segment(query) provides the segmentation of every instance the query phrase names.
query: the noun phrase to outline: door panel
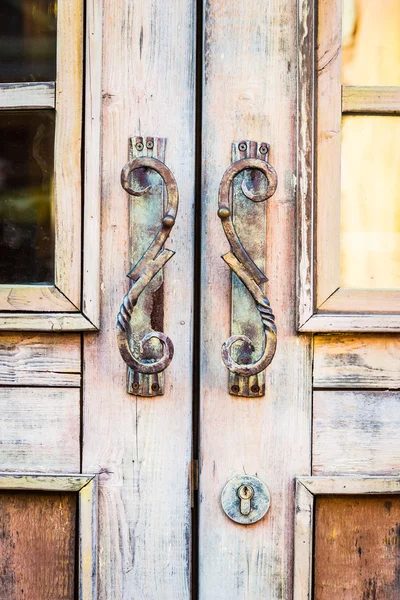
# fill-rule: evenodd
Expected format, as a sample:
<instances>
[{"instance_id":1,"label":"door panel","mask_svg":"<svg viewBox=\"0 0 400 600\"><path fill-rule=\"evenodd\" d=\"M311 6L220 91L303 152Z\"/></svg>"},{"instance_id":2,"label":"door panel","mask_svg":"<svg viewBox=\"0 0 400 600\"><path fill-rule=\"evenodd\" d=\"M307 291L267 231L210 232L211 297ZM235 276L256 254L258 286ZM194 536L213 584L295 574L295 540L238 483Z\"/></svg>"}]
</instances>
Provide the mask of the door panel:
<instances>
[{"instance_id":1,"label":"door panel","mask_svg":"<svg viewBox=\"0 0 400 600\"><path fill-rule=\"evenodd\" d=\"M0 569L1 577L0 600L24 600L28 598L32 600L75 600L75 556L77 505L77 498L75 494L47 492L6 492L2 490L0 494L1 535L0 542Z\"/></svg>"},{"instance_id":2,"label":"door panel","mask_svg":"<svg viewBox=\"0 0 400 600\"><path fill-rule=\"evenodd\" d=\"M399 428L400 424L400 395L398 391L372 390L327 390L313 392L313 474L318 475L344 474L395 475L399 472L400 454Z\"/></svg>"},{"instance_id":3,"label":"door panel","mask_svg":"<svg viewBox=\"0 0 400 600\"><path fill-rule=\"evenodd\" d=\"M243 3L227 3L221 0L208 0L205 12L205 49L203 104L202 285L201 385L200 434L200 522L199 539L201 600L213 600L262 598L281 599L290 597L290 584L293 512L292 495L293 475L310 472L311 347L309 337L296 337L294 308L295 290L295 155L296 127L294 117L296 106L296 3L281 0L262 4L253 0ZM217 216L218 189L223 173L231 165L231 143L242 139L261 140L271 144L268 160L277 171L279 180L277 192L267 202L267 250L266 255L267 295L275 312L278 331L277 353L266 372L266 395L262 398L237 398L227 393L228 372L221 361L221 345L230 335L230 271L220 257L230 249ZM267 485L271 493L271 507L266 517L256 524L247 527L230 522L220 507L220 493L228 480L238 474L258 475Z\"/></svg>"},{"instance_id":4,"label":"door panel","mask_svg":"<svg viewBox=\"0 0 400 600\"><path fill-rule=\"evenodd\" d=\"M80 471L80 388L25 387L0 387L0 440L0 471L75 473Z\"/></svg>"},{"instance_id":5,"label":"door panel","mask_svg":"<svg viewBox=\"0 0 400 600\"><path fill-rule=\"evenodd\" d=\"M337 597L342 600L369 599L392 600L398 597L400 592L398 571L399 549L399 531L400 501L397 497L383 495L379 497L363 496L339 496L335 498L323 497L317 499L315 514L315 567L314 600L330 600Z\"/></svg>"},{"instance_id":6,"label":"door panel","mask_svg":"<svg viewBox=\"0 0 400 600\"><path fill-rule=\"evenodd\" d=\"M189 599L190 593L190 484L192 433L192 334L195 116L194 90L195 84L195 2L190 0L176 2L119 0L104 3L103 36L104 67L103 74L103 166L102 181L101 330L98 335L84 337L84 360L83 469L100 473L99 524L99 597L103 600ZM126 275L133 265L129 262L129 203L135 201L120 186L120 172L128 160L128 139L135 135L167 137L165 161L177 180L180 198L179 212L167 246L177 252L164 269L164 331L172 338L175 349L174 358L165 372L165 394L152 398L136 397L126 393L126 366L119 354L116 337L116 318L129 283Z\"/></svg>"}]
</instances>

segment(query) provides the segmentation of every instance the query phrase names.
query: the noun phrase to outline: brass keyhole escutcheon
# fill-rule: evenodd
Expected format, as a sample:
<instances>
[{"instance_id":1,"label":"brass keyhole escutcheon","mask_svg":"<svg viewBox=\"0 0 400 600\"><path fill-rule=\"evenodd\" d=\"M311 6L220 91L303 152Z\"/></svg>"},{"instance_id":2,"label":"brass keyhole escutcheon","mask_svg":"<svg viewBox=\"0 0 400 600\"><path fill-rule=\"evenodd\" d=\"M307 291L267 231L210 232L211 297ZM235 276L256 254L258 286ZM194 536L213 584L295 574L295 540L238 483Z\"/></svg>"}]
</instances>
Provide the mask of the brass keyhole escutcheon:
<instances>
[{"instance_id":1,"label":"brass keyhole escutcheon","mask_svg":"<svg viewBox=\"0 0 400 600\"><path fill-rule=\"evenodd\" d=\"M225 513L229 518L237 523L245 525L255 523L261 519L268 511L270 504L270 494L268 488L264 482L257 477L248 475L241 475L233 478L227 482L222 492L221 499L222 507Z\"/></svg>"},{"instance_id":2,"label":"brass keyhole escutcheon","mask_svg":"<svg viewBox=\"0 0 400 600\"><path fill-rule=\"evenodd\" d=\"M254 489L250 486L245 484L240 486L237 493L240 500L240 510L241 514L246 516L250 514L251 510L251 500L254 495Z\"/></svg>"}]
</instances>

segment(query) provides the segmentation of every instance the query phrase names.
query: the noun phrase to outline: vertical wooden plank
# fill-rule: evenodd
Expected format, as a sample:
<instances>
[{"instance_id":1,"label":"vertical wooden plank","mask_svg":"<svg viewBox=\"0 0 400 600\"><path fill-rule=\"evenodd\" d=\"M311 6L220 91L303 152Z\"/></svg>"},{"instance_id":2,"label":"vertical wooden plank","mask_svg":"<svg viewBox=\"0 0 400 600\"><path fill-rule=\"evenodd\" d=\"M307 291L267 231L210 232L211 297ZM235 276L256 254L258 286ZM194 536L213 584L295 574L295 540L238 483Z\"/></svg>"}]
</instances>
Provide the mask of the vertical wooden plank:
<instances>
[{"instance_id":1,"label":"vertical wooden plank","mask_svg":"<svg viewBox=\"0 0 400 600\"><path fill-rule=\"evenodd\" d=\"M57 0L57 61L56 106L55 161L54 169L55 177L54 191L55 197L55 284L78 309L81 302L81 189L82 182L81 171L83 60L83 0Z\"/></svg>"},{"instance_id":2,"label":"vertical wooden plank","mask_svg":"<svg viewBox=\"0 0 400 600\"><path fill-rule=\"evenodd\" d=\"M295 334L295 254L296 232L295 220L296 80L296 3L286 0L276 0L266 3L249 0L245 3L228 3L222 0L207 0L205 15L205 58L203 130L203 164L202 315L201 381L200 532L200 600L220 600L265 598L284 600L291 598L293 527L293 476L310 471L310 425L311 355L309 339ZM216 214L219 183L225 170L231 163L231 142L239 139L266 140L270 144L269 161L277 171L279 179L278 190L267 204L267 236L266 269L269 279L266 291L277 318L278 338L277 354L266 372L266 396L260 399L239 399L228 395L226 388L227 373L221 359L221 344L229 337L230 309L229 305L230 273L220 256L229 248ZM229 521L221 509L220 494L227 480L240 473L258 475L270 487L271 507L266 517L255 525L244 527Z\"/></svg>"},{"instance_id":3,"label":"vertical wooden plank","mask_svg":"<svg viewBox=\"0 0 400 600\"><path fill-rule=\"evenodd\" d=\"M299 0L298 29L298 130L297 201L298 254L297 263L298 274L297 297L298 326L303 325L312 315L314 308L314 263L313 259L314 249L314 220L315 216L314 197L315 186L314 169L315 129L314 109L315 99L315 0Z\"/></svg>"},{"instance_id":4,"label":"vertical wooden plank","mask_svg":"<svg viewBox=\"0 0 400 600\"><path fill-rule=\"evenodd\" d=\"M191 455L193 242L194 167L194 76L195 2L191 0L168 2L161 0L118 0L104 4L103 35L103 115L101 304L102 328L98 335L84 337L84 379L83 468L89 472L99 472L99 599L104 600L122 600L158 598L169 600L188 600L190 593L190 517L189 466ZM132 201L120 186L120 172L126 162L129 137L135 135L152 135L167 138L166 163L177 179L180 201L178 216L167 246L177 252L165 269L165 330L175 345L175 355L165 374L165 396L148 399L127 395L126 390L126 367L118 351L115 330L117 312L130 283L125 274L130 270L128 239L128 204Z\"/></svg>"},{"instance_id":5,"label":"vertical wooden plank","mask_svg":"<svg viewBox=\"0 0 400 600\"><path fill-rule=\"evenodd\" d=\"M340 286L340 194L341 184L340 177L341 117L341 18L342 0L319 0L318 5L318 27L316 44L317 96L316 116L317 130L317 159L316 188L317 214L316 228L317 260L316 266L317 272L316 302L318 307Z\"/></svg>"},{"instance_id":6,"label":"vertical wooden plank","mask_svg":"<svg viewBox=\"0 0 400 600\"><path fill-rule=\"evenodd\" d=\"M103 0L86 0L86 57L85 80L85 133L84 196L83 281L82 308L85 315L95 326L99 328L100 314L100 233L101 170L101 136L102 80L101 76L102 66L102 34Z\"/></svg>"},{"instance_id":7,"label":"vertical wooden plank","mask_svg":"<svg viewBox=\"0 0 400 600\"><path fill-rule=\"evenodd\" d=\"M399 528L400 516L400 498L396 496L357 496L317 497L315 508L315 539L314 600L330 600L337 597L344 600L365 599L392 600L400 596L399 564L400 532Z\"/></svg>"},{"instance_id":8,"label":"vertical wooden plank","mask_svg":"<svg viewBox=\"0 0 400 600\"><path fill-rule=\"evenodd\" d=\"M75 548L77 495L69 493L39 492L13 492L0 491L0 600L75 600Z\"/></svg>"},{"instance_id":9,"label":"vertical wooden plank","mask_svg":"<svg viewBox=\"0 0 400 600\"><path fill-rule=\"evenodd\" d=\"M97 547L98 525L98 490L97 477L94 477L91 481L80 490L79 497L79 595L79 600L97 600L97 575L98 571L97 566Z\"/></svg>"},{"instance_id":10,"label":"vertical wooden plank","mask_svg":"<svg viewBox=\"0 0 400 600\"><path fill-rule=\"evenodd\" d=\"M312 582L313 560L313 532L314 510L314 497L298 479L296 485L295 526L294 553L294 579L293 600L312 600Z\"/></svg>"}]
</instances>

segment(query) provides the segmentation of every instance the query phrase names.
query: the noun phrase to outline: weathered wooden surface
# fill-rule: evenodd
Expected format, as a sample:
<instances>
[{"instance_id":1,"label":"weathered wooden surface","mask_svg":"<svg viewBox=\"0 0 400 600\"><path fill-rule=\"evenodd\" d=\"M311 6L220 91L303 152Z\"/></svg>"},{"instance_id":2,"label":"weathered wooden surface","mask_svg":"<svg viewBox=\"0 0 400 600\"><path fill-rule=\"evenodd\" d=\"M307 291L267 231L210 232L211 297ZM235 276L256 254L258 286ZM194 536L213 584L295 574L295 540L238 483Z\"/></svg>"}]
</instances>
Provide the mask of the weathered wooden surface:
<instances>
[{"instance_id":1,"label":"weathered wooden surface","mask_svg":"<svg viewBox=\"0 0 400 600\"><path fill-rule=\"evenodd\" d=\"M83 0L59 0L57 6L57 57L56 106L57 116L55 138L54 190L55 194L55 284L76 307L80 307L81 299L81 258L82 245L81 224L82 204L81 191L82 185L81 168L83 85L83 43L84 39L83 20Z\"/></svg>"},{"instance_id":2,"label":"weathered wooden surface","mask_svg":"<svg viewBox=\"0 0 400 600\"><path fill-rule=\"evenodd\" d=\"M17 108L32 109L39 108L43 109L55 107L55 82L27 82L25 83L4 83L0 84L0 110L8 110Z\"/></svg>"},{"instance_id":3,"label":"weathered wooden surface","mask_svg":"<svg viewBox=\"0 0 400 600\"><path fill-rule=\"evenodd\" d=\"M400 596L399 561L400 534L399 530L400 514L400 500L398 496L357 496L317 497L315 505L315 527L314 600L331 600L336 597L345 600L366 599L393 600Z\"/></svg>"},{"instance_id":4,"label":"weathered wooden surface","mask_svg":"<svg viewBox=\"0 0 400 600\"><path fill-rule=\"evenodd\" d=\"M43 331L47 332L76 331L96 331L96 326L82 314L78 312L74 313L56 313L52 312L38 313L10 312L0 312L0 329L12 331Z\"/></svg>"},{"instance_id":5,"label":"weathered wooden surface","mask_svg":"<svg viewBox=\"0 0 400 600\"><path fill-rule=\"evenodd\" d=\"M350 86L342 86L342 109L343 113L382 114L398 114L400 111L400 87L372 87Z\"/></svg>"},{"instance_id":6,"label":"weathered wooden surface","mask_svg":"<svg viewBox=\"0 0 400 600\"><path fill-rule=\"evenodd\" d=\"M314 311L314 204L311 200L314 196L315 187L314 180L315 122L313 116L315 97L315 49L314 30L316 6L312 0L301 0L298 4L298 34L297 45L298 67L298 136L297 159L297 249L297 308L298 326L302 325L310 318Z\"/></svg>"},{"instance_id":7,"label":"weathered wooden surface","mask_svg":"<svg viewBox=\"0 0 400 600\"><path fill-rule=\"evenodd\" d=\"M191 0L177 2L120 0L104 3L104 27L103 116L101 306L102 329L97 336L84 336L83 470L99 472L99 600L144 600L161 597L166 600L188 600L190 593L190 515L189 464L191 460L192 348L193 231L194 213L194 79L195 3ZM128 207L131 200L120 185L120 173L128 158L128 141L130 136L143 133L168 138L166 161L177 180L180 198L179 214L167 246L176 251L176 258L165 267L165 330L173 339L175 355L165 374L165 396L149 399L137 398L126 393L126 367L118 351L115 329L118 310L129 283L126 274L130 270L128 240Z\"/></svg>"},{"instance_id":8,"label":"weathered wooden surface","mask_svg":"<svg viewBox=\"0 0 400 600\"><path fill-rule=\"evenodd\" d=\"M48 285L38 286L20 285L10 286L2 285L0 288L0 310L9 311L35 311L39 312L54 311L78 311L78 309L56 286Z\"/></svg>"},{"instance_id":9,"label":"weathered wooden surface","mask_svg":"<svg viewBox=\"0 0 400 600\"><path fill-rule=\"evenodd\" d=\"M27 333L22 334L12 333L0 333L0 385L17 385L63 387L79 387L81 375L80 335L69 334L61 336L56 334L38 335Z\"/></svg>"},{"instance_id":10,"label":"weathered wooden surface","mask_svg":"<svg viewBox=\"0 0 400 600\"><path fill-rule=\"evenodd\" d=\"M79 494L79 596L79 600L97 600L98 576L98 477L96 476L89 481L81 490Z\"/></svg>"},{"instance_id":11,"label":"weathered wooden surface","mask_svg":"<svg viewBox=\"0 0 400 600\"><path fill-rule=\"evenodd\" d=\"M75 584L75 549L77 496L73 494L41 492L12 492L0 491L0 600L73 600Z\"/></svg>"},{"instance_id":12,"label":"weathered wooden surface","mask_svg":"<svg viewBox=\"0 0 400 600\"><path fill-rule=\"evenodd\" d=\"M293 526L293 476L310 470L310 399L311 356L309 339L295 335L295 278L296 204L295 200L296 86L296 3L285 0L263 3L250 0L245 3L227 3L220 0L210 0L206 3L203 132L203 171L202 304L200 444L200 599L219 600L266 598L284 600L291 598ZM230 335L230 271L220 257L229 247L217 215L219 183L225 170L231 163L231 142L243 139L265 140L270 144L269 161L277 171L279 180L277 192L267 203L266 272L269 278L266 291L277 318L278 342L276 355L266 372L266 396L261 399L239 399L229 395L226 388L227 372L221 360L221 345ZM256 524L245 529L230 521L221 509L220 496L225 483L239 473L259 476L267 485L271 493L271 507L266 517Z\"/></svg>"},{"instance_id":13,"label":"weathered wooden surface","mask_svg":"<svg viewBox=\"0 0 400 600\"><path fill-rule=\"evenodd\" d=\"M312 600L313 547L313 533L314 511L314 497L299 479L295 481L295 520L294 543L294 564L293 568L294 572L293 585L293 600Z\"/></svg>"},{"instance_id":14,"label":"weathered wooden surface","mask_svg":"<svg viewBox=\"0 0 400 600\"><path fill-rule=\"evenodd\" d=\"M387 332L400 331L400 316L397 314L375 314L371 313L349 314L342 313L326 314L316 314L311 317L303 324L298 328L302 332L319 332L323 333L336 332Z\"/></svg>"},{"instance_id":15,"label":"weathered wooden surface","mask_svg":"<svg viewBox=\"0 0 400 600\"><path fill-rule=\"evenodd\" d=\"M333 312L345 312L356 313L391 312L396 313L400 302L400 292L395 289L390 290L378 289L361 289L339 288L318 307L320 311ZM381 315L377 315L377 321Z\"/></svg>"},{"instance_id":16,"label":"weathered wooden surface","mask_svg":"<svg viewBox=\"0 0 400 600\"><path fill-rule=\"evenodd\" d=\"M387 335L359 334L357 335L315 335L314 340L314 357L313 380L314 388L391 388L396 389L400 388L400 372L399 368L400 354L400 338L396 335Z\"/></svg>"},{"instance_id":17,"label":"weathered wooden surface","mask_svg":"<svg viewBox=\"0 0 400 600\"><path fill-rule=\"evenodd\" d=\"M87 475L64 473L59 474L49 473L33 473L25 474L21 472L17 473L0 472L0 489L5 490L26 490L68 492L77 492L95 483L96 475Z\"/></svg>"},{"instance_id":18,"label":"weathered wooden surface","mask_svg":"<svg viewBox=\"0 0 400 600\"><path fill-rule=\"evenodd\" d=\"M313 405L313 474L344 474L349 473L380 474L397 474L399 470L400 456L400 441L399 437L400 419L400 392L368 391L315 391Z\"/></svg>"},{"instance_id":19,"label":"weathered wooden surface","mask_svg":"<svg viewBox=\"0 0 400 600\"><path fill-rule=\"evenodd\" d=\"M0 470L8 471L79 472L80 466L80 390L73 388L48 388L0 387Z\"/></svg>"},{"instance_id":20,"label":"weathered wooden surface","mask_svg":"<svg viewBox=\"0 0 400 600\"><path fill-rule=\"evenodd\" d=\"M101 192L101 135L102 79L101 75L102 67L102 34L103 0L87 0L85 6L86 31L85 92L85 132L84 155L84 203L83 260L82 309L87 318L94 326L99 327L100 321L100 214Z\"/></svg>"},{"instance_id":21,"label":"weathered wooden surface","mask_svg":"<svg viewBox=\"0 0 400 600\"><path fill-rule=\"evenodd\" d=\"M340 286L340 172L341 124L342 117L341 106L341 18L342 0L320 0L317 4L318 10L315 66L317 91L315 113L317 127L316 136L316 154L318 158L318 165L315 177L316 185L316 278L316 304L317 308ZM313 202L312 197L307 200Z\"/></svg>"}]
</instances>

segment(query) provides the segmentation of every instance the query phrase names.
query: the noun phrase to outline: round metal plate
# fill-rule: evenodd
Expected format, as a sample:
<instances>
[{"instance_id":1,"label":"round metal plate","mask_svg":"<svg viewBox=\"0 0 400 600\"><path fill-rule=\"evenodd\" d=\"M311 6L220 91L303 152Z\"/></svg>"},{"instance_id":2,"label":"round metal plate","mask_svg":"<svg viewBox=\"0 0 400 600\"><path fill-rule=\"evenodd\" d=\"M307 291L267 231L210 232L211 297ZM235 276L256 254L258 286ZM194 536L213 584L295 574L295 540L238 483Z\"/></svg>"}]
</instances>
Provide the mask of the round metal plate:
<instances>
[{"instance_id":1,"label":"round metal plate","mask_svg":"<svg viewBox=\"0 0 400 600\"><path fill-rule=\"evenodd\" d=\"M236 476L226 484L222 492L221 499L222 507L227 516L234 521L241 524L251 524L256 522L265 516L270 506L270 493L265 483L255 476L245 476ZM244 485L252 486L254 494L251 500L251 512L247 515L241 514L240 509L241 502L238 493L239 488Z\"/></svg>"}]
</instances>

